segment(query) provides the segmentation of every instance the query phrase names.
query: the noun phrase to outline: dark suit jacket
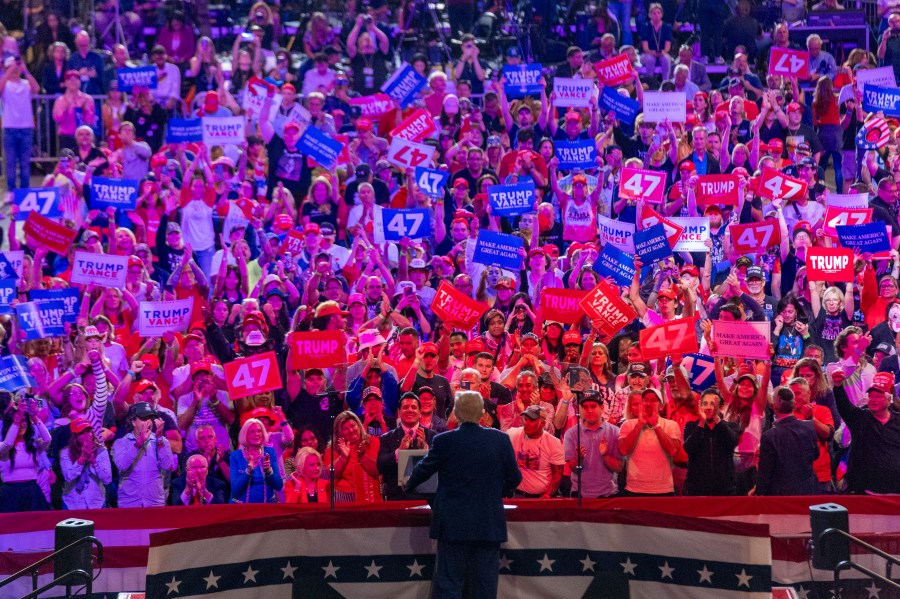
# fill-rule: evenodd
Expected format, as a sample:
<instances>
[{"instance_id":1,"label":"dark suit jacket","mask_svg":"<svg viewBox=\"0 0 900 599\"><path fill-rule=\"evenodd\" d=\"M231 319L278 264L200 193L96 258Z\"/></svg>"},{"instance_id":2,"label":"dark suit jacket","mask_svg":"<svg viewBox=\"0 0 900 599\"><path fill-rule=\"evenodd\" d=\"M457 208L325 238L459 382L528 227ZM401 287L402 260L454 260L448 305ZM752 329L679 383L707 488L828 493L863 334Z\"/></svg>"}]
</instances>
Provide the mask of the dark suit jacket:
<instances>
[{"instance_id":1,"label":"dark suit jacket","mask_svg":"<svg viewBox=\"0 0 900 599\"><path fill-rule=\"evenodd\" d=\"M714 157L707 151L707 175L721 174L720 165L718 159ZM693 152L677 164L677 169L680 170L682 163L689 161L693 161L694 156Z\"/></svg>"},{"instance_id":2,"label":"dark suit jacket","mask_svg":"<svg viewBox=\"0 0 900 599\"><path fill-rule=\"evenodd\" d=\"M756 495L803 495L818 494L818 481L812 465L819 454L818 439L812 421L799 421L795 416L790 416L775 422L772 428L764 432L761 439Z\"/></svg>"},{"instance_id":3,"label":"dark suit jacket","mask_svg":"<svg viewBox=\"0 0 900 599\"><path fill-rule=\"evenodd\" d=\"M402 425L380 436L380 446L377 461L378 469L382 476L384 497L389 500L414 499L420 499L424 497L417 494L408 494L398 485L398 464L395 453L399 448L404 436ZM430 446L436 433L430 429L424 428L426 441ZM410 446L410 449L425 449L415 444Z\"/></svg>"},{"instance_id":4,"label":"dark suit jacket","mask_svg":"<svg viewBox=\"0 0 900 599\"><path fill-rule=\"evenodd\" d=\"M414 488L438 472L439 478L437 491L432 507L431 538L448 541L470 541L503 542L507 540L506 520L503 505L503 497L509 495L520 483L522 478L509 437L499 430L485 428L473 423L463 423L459 428L436 435L428 455L416 465L406 488Z\"/></svg>"},{"instance_id":5,"label":"dark suit jacket","mask_svg":"<svg viewBox=\"0 0 900 599\"><path fill-rule=\"evenodd\" d=\"M206 488L213 496L209 504L226 504L226 484L219 479L213 476L207 476L206 481ZM184 505L181 499L181 494L185 491L186 479L185 475L182 475L172 481L170 492L173 506L179 506Z\"/></svg>"}]
</instances>

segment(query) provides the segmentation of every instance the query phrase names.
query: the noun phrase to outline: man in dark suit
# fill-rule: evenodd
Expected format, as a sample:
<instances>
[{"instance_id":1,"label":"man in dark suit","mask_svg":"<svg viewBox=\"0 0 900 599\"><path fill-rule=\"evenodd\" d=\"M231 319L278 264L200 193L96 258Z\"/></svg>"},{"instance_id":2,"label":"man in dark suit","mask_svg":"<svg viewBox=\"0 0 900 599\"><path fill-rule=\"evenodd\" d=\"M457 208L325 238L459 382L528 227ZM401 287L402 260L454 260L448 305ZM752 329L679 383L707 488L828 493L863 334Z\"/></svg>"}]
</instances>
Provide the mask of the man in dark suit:
<instances>
[{"instance_id":1,"label":"man in dark suit","mask_svg":"<svg viewBox=\"0 0 900 599\"><path fill-rule=\"evenodd\" d=\"M171 489L172 497L172 505L194 505L225 504L225 483L217 478L208 476L208 461L202 454L194 454L188 458L186 465L186 471L184 475L172 481Z\"/></svg>"},{"instance_id":2,"label":"man in dark suit","mask_svg":"<svg viewBox=\"0 0 900 599\"><path fill-rule=\"evenodd\" d=\"M401 397L398 413L399 424L396 428L381 435L377 466L382 476L384 497L388 500L415 499L422 499L421 495L405 493L398 483L398 450L415 449L428 449L436 432L420 425L421 404L419 398L415 393L407 392Z\"/></svg>"},{"instance_id":3,"label":"man in dark suit","mask_svg":"<svg viewBox=\"0 0 900 599\"><path fill-rule=\"evenodd\" d=\"M812 466L819 454L818 439L812 422L798 420L794 415L795 401L793 392L788 387L777 387L774 393L773 409L776 419L772 427L763 433L761 440L756 495L814 495L819 493L818 480Z\"/></svg>"},{"instance_id":4,"label":"man in dark suit","mask_svg":"<svg viewBox=\"0 0 900 599\"><path fill-rule=\"evenodd\" d=\"M708 150L708 134L706 128L700 127L693 130L691 135L692 151L689 155L679 162L678 169L680 171L684 163L689 162L693 164L695 172L699 175L706 175L721 174L720 165L717 156L713 156Z\"/></svg>"},{"instance_id":5,"label":"man in dark suit","mask_svg":"<svg viewBox=\"0 0 900 599\"><path fill-rule=\"evenodd\" d=\"M458 392L453 410L460 427L437 435L427 456L417 464L407 484L407 490L411 490L438 473L437 492L432 505L433 512L430 537L438 540L433 599L460 598L466 585L477 599L496 598L498 584L500 544L508 539L502 497L511 495L522 479L509 437L500 431L481 427L479 422L484 412L484 401L480 393L469 391Z\"/></svg>"}]
</instances>

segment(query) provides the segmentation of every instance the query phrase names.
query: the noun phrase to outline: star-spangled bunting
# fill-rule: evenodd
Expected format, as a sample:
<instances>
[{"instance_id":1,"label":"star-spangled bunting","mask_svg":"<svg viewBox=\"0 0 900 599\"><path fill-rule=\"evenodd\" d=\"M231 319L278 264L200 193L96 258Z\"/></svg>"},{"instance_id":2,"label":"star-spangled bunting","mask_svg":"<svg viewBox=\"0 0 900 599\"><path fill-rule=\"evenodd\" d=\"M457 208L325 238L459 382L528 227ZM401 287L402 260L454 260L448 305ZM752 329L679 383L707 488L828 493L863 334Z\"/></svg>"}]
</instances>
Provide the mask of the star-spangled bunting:
<instances>
[{"instance_id":1,"label":"star-spangled bunting","mask_svg":"<svg viewBox=\"0 0 900 599\"><path fill-rule=\"evenodd\" d=\"M435 555L398 555L301 557L295 556L254 560L247 562L169 572L147 577L148 596L174 598L293 583L316 586L327 597L341 597L331 584L356 583L378 584L429 580L434 573ZM581 549L509 549L501 553L500 576L571 577L580 576L590 579L611 573L630 580L748 592L766 592L771 590L771 571L770 567L721 562L711 562L678 557L616 552L588 551Z\"/></svg>"}]
</instances>

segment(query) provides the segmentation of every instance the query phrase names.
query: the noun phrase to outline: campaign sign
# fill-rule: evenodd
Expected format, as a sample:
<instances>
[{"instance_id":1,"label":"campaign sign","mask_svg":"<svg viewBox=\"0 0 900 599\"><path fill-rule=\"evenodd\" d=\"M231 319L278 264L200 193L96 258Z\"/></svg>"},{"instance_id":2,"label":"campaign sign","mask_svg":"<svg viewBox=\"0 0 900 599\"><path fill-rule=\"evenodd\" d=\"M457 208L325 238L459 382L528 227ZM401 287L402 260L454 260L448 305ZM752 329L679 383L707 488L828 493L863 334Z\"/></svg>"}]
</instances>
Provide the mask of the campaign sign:
<instances>
[{"instance_id":1,"label":"campaign sign","mask_svg":"<svg viewBox=\"0 0 900 599\"><path fill-rule=\"evenodd\" d=\"M535 186L533 182L512 184L492 185L488 187L488 198L493 216L515 216L534 211L535 193Z\"/></svg>"},{"instance_id":2,"label":"campaign sign","mask_svg":"<svg viewBox=\"0 0 900 599\"><path fill-rule=\"evenodd\" d=\"M594 83L591 79L571 78L556 77L553 81L553 90L555 97L552 104L557 107L590 107L594 87Z\"/></svg>"},{"instance_id":3,"label":"campaign sign","mask_svg":"<svg viewBox=\"0 0 900 599\"><path fill-rule=\"evenodd\" d=\"M593 320L599 319L601 326L601 332L606 336L611 337L618 333L622 328L635 319L637 315L633 309L621 296L618 288L602 279L595 288L588 292L580 303L582 310Z\"/></svg>"},{"instance_id":4,"label":"campaign sign","mask_svg":"<svg viewBox=\"0 0 900 599\"><path fill-rule=\"evenodd\" d=\"M119 92L131 93L134 87L139 87L149 89L156 89L158 85L157 72L157 68L153 65L129 68L120 68L116 69L118 88Z\"/></svg>"},{"instance_id":5,"label":"campaign sign","mask_svg":"<svg viewBox=\"0 0 900 599\"><path fill-rule=\"evenodd\" d=\"M504 90L505 94L508 99L514 99L523 98L529 96L540 96L543 89L541 82L542 74L542 64L528 64L526 65L504 65L502 69L502 73L505 80Z\"/></svg>"},{"instance_id":6,"label":"campaign sign","mask_svg":"<svg viewBox=\"0 0 900 599\"><path fill-rule=\"evenodd\" d=\"M769 66L769 75L789 77L796 77L800 79L806 79L809 75L809 54L807 51L795 50L773 46L770 51Z\"/></svg>"},{"instance_id":7,"label":"campaign sign","mask_svg":"<svg viewBox=\"0 0 900 599\"><path fill-rule=\"evenodd\" d=\"M181 300L140 302L138 320L138 329L140 337L159 337L168 332L182 332L188 329L193 311L193 297Z\"/></svg>"},{"instance_id":8,"label":"campaign sign","mask_svg":"<svg viewBox=\"0 0 900 599\"><path fill-rule=\"evenodd\" d=\"M285 236L280 250L281 254L289 253L296 257L302 253L305 241L305 235L302 231L292 230Z\"/></svg>"},{"instance_id":9,"label":"campaign sign","mask_svg":"<svg viewBox=\"0 0 900 599\"><path fill-rule=\"evenodd\" d=\"M475 325L487 309L487 305L474 299L458 290L445 280L439 285L431 305L432 312L444 322L455 323L466 329L471 328Z\"/></svg>"},{"instance_id":10,"label":"campaign sign","mask_svg":"<svg viewBox=\"0 0 900 599\"><path fill-rule=\"evenodd\" d=\"M65 303L61 300L39 300L17 304L16 312L19 330L24 332L26 341L64 335L65 309Z\"/></svg>"},{"instance_id":11,"label":"campaign sign","mask_svg":"<svg viewBox=\"0 0 900 599\"><path fill-rule=\"evenodd\" d=\"M881 111L885 116L900 116L900 90L896 89L878 87L866 84L863 90L863 109L868 112L877 112Z\"/></svg>"},{"instance_id":12,"label":"campaign sign","mask_svg":"<svg viewBox=\"0 0 900 599\"><path fill-rule=\"evenodd\" d=\"M225 377L230 399L238 399L257 394L282 388L282 382L275 352L268 352L234 360L224 365Z\"/></svg>"},{"instance_id":13,"label":"campaign sign","mask_svg":"<svg viewBox=\"0 0 900 599\"><path fill-rule=\"evenodd\" d=\"M667 119L670 122L675 122L682 123L686 121L686 94L683 92L648 92L644 93L643 113L646 121L649 122L660 123Z\"/></svg>"},{"instance_id":14,"label":"campaign sign","mask_svg":"<svg viewBox=\"0 0 900 599\"><path fill-rule=\"evenodd\" d=\"M40 302L51 300L61 300L65 306L64 318L73 323L79 314L81 299L81 294L79 290L74 288L59 288L57 289L34 289L29 292L29 300Z\"/></svg>"},{"instance_id":15,"label":"campaign sign","mask_svg":"<svg viewBox=\"0 0 900 599\"><path fill-rule=\"evenodd\" d=\"M710 226L708 217L671 217L671 221L676 225L682 228L682 232L673 248L673 252L708 252L710 251L705 242L710 239Z\"/></svg>"},{"instance_id":16,"label":"campaign sign","mask_svg":"<svg viewBox=\"0 0 900 599\"><path fill-rule=\"evenodd\" d=\"M605 110L614 112L617 119L628 124L634 124L636 116L640 111L640 103L628 97L621 94L613 87L605 86L602 91L599 100L599 107Z\"/></svg>"},{"instance_id":17,"label":"campaign sign","mask_svg":"<svg viewBox=\"0 0 900 599\"><path fill-rule=\"evenodd\" d=\"M390 163L404 170L410 168L414 169L420 166L426 166L431 164L432 158L436 150L434 146L412 142L399 137L394 137L389 147L387 159Z\"/></svg>"},{"instance_id":18,"label":"campaign sign","mask_svg":"<svg viewBox=\"0 0 900 599\"><path fill-rule=\"evenodd\" d=\"M726 174L722 175L703 175L698 177L695 189L695 196L698 206L704 207L711 205L726 205L737 206L739 201L739 180L737 175L731 174Z\"/></svg>"},{"instance_id":19,"label":"campaign sign","mask_svg":"<svg viewBox=\"0 0 900 599\"><path fill-rule=\"evenodd\" d=\"M869 197L867 193L841 194L828 192L826 195L826 206L831 206L845 208L867 208L869 204Z\"/></svg>"},{"instance_id":20,"label":"campaign sign","mask_svg":"<svg viewBox=\"0 0 900 599\"><path fill-rule=\"evenodd\" d=\"M43 187L39 188L18 188L14 190L13 199L14 204L18 207L19 211L15 218L18 221L25 221L29 213L35 212L49 218L62 218L62 213L58 205L59 195L59 188L55 187Z\"/></svg>"},{"instance_id":21,"label":"campaign sign","mask_svg":"<svg viewBox=\"0 0 900 599\"><path fill-rule=\"evenodd\" d=\"M824 233L830 236L837 236L835 227L843 225L857 225L871 223L873 209L869 208L844 208L828 206L825 211L822 229Z\"/></svg>"},{"instance_id":22,"label":"campaign sign","mask_svg":"<svg viewBox=\"0 0 900 599\"><path fill-rule=\"evenodd\" d=\"M356 106L360 108L362 117L367 118L373 118L380 117L394 108L393 100L386 94L381 93L373 95L360 97L350 99L349 103L351 107Z\"/></svg>"},{"instance_id":23,"label":"campaign sign","mask_svg":"<svg viewBox=\"0 0 900 599\"><path fill-rule=\"evenodd\" d=\"M865 85L870 85L885 88L897 88L897 83L894 71L892 66L884 66L882 67L857 70L854 74L858 90L863 92Z\"/></svg>"},{"instance_id":24,"label":"campaign sign","mask_svg":"<svg viewBox=\"0 0 900 599\"><path fill-rule=\"evenodd\" d=\"M436 199L445 197L445 188L450 175L449 171L438 170L420 166L415 168L415 178L416 184L423 193L428 196Z\"/></svg>"},{"instance_id":25,"label":"campaign sign","mask_svg":"<svg viewBox=\"0 0 900 599\"><path fill-rule=\"evenodd\" d=\"M288 366L294 370L298 370L310 368L330 368L347 361L346 352L346 345L342 338L342 331L311 331L307 332L293 332L288 335L288 345L291 351L291 362Z\"/></svg>"},{"instance_id":26,"label":"campaign sign","mask_svg":"<svg viewBox=\"0 0 900 599\"><path fill-rule=\"evenodd\" d=\"M618 286L626 286L631 284L636 271L634 264L634 256L626 253L612 245L605 245L593 265L593 270L598 273L601 277L612 277Z\"/></svg>"},{"instance_id":27,"label":"campaign sign","mask_svg":"<svg viewBox=\"0 0 900 599\"><path fill-rule=\"evenodd\" d=\"M67 253L75 238L77 232L65 226L47 218L35 212L30 212L23 226L23 230L26 236L43 243L53 252L63 255Z\"/></svg>"},{"instance_id":28,"label":"campaign sign","mask_svg":"<svg viewBox=\"0 0 900 599\"><path fill-rule=\"evenodd\" d=\"M598 215L599 237L603 246L611 245L628 254L634 255L634 242L633 237L635 230L635 224L611 219Z\"/></svg>"},{"instance_id":29,"label":"campaign sign","mask_svg":"<svg viewBox=\"0 0 900 599\"><path fill-rule=\"evenodd\" d=\"M135 180L114 179L102 177L92 177L90 203L92 209L104 210L108 207L112 207L118 210L134 210L136 206L139 182Z\"/></svg>"},{"instance_id":30,"label":"campaign sign","mask_svg":"<svg viewBox=\"0 0 900 599\"><path fill-rule=\"evenodd\" d=\"M0 280L0 315L8 315L15 314L15 309L9 304L14 300L18 299L17 290L17 286L16 279L8 279Z\"/></svg>"},{"instance_id":31,"label":"campaign sign","mask_svg":"<svg viewBox=\"0 0 900 599\"><path fill-rule=\"evenodd\" d=\"M713 324L713 338L715 349L712 355L739 358L763 360L770 360L770 339L771 327L769 322L741 321L729 321L715 320Z\"/></svg>"},{"instance_id":32,"label":"campaign sign","mask_svg":"<svg viewBox=\"0 0 900 599\"><path fill-rule=\"evenodd\" d=\"M634 237L635 251L644 264L648 264L665 259L673 254L671 245L667 237L665 228L662 224L658 224L646 229L635 232Z\"/></svg>"},{"instance_id":33,"label":"campaign sign","mask_svg":"<svg viewBox=\"0 0 900 599\"><path fill-rule=\"evenodd\" d=\"M642 359L646 361L673 355L698 352L699 346L693 318L684 318L666 322L662 324L641 330L639 339Z\"/></svg>"},{"instance_id":34,"label":"campaign sign","mask_svg":"<svg viewBox=\"0 0 900 599\"><path fill-rule=\"evenodd\" d=\"M806 262L807 274L807 280L812 281L839 282L850 282L854 280L854 262L855 258L853 250L849 248L827 247L810 247L807 252Z\"/></svg>"},{"instance_id":35,"label":"campaign sign","mask_svg":"<svg viewBox=\"0 0 900 599\"><path fill-rule=\"evenodd\" d=\"M427 83L426 79L420 75L412 66L404 62L382 86L380 90L392 99L402 108L406 108L415 98L418 93Z\"/></svg>"},{"instance_id":36,"label":"campaign sign","mask_svg":"<svg viewBox=\"0 0 900 599\"><path fill-rule=\"evenodd\" d=\"M473 258L473 262L486 265L494 265L506 270L516 271L521 269L523 260L519 253L524 245L524 240L520 237L496 232L484 229L479 229Z\"/></svg>"},{"instance_id":37,"label":"campaign sign","mask_svg":"<svg viewBox=\"0 0 900 599\"><path fill-rule=\"evenodd\" d=\"M203 138L202 122L200 118L194 119L173 118L168 121L166 139L166 143L188 143L201 142Z\"/></svg>"},{"instance_id":38,"label":"campaign sign","mask_svg":"<svg viewBox=\"0 0 900 599\"><path fill-rule=\"evenodd\" d=\"M414 142L420 142L435 135L438 130L434 119L428 111L423 109L417 109L408 117L390 132L391 137L399 137Z\"/></svg>"},{"instance_id":39,"label":"campaign sign","mask_svg":"<svg viewBox=\"0 0 900 599\"><path fill-rule=\"evenodd\" d=\"M0 252L0 280L13 279L18 282L22 276L24 260L24 250L6 251Z\"/></svg>"},{"instance_id":40,"label":"campaign sign","mask_svg":"<svg viewBox=\"0 0 900 599\"><path fill-rule=\"evenodd\" d=\"M297 143L297 150L307 156L315 160L317 163L330 170L334 168L343 148L343 144L312 125L307 127Z\"/></svg>"},{"instance_id":41,"label":"campaign sign","mask_svg":"<svg viewBox=\"0 0 900 599\"><path fill-rule=\"evenodd\" d=\"M594 68L600 82L606 86L615 86L630 80L633 78L633 73L632 66L627 55L623 54L618 55L594 64Z\"/></svg>"},{"instance_id":42,"label":"campaign sign","mask_svg":"<svg viewBox=\"0 0 900 599\"><path fill-rule=\"evenodd\" d=\"M765 221L747 224L730 224L730 232L732 239L732 245L737 255L743 255L764 252L769 248L779 245L781 241L781 236L778 221L771 219Z\"/></svg>"},{"instance_id":43,"label":"campaign sign","mask_svg":"<svg viewBox=\"0 0 900 599\"><path fill-rule=\"evenodd\" d=\"M565 324L579 324L585 315L579 304L587 293L585 290L553 288L544 288L541 292L540 304L543 319L559 322Z\"/></svg>"},{"instance_id":44,"label":"campaign sign","mask_svg":"<svg viewBox=\"0 0 900 599\"><path fill-rule=\"evenodd\" d=\"M202 141L207 147L227 145L227 144L240 145L245 139L245 120L244 116L224 117L203 116L201 120L202 130Z\"/></svg>"},{"instance_id":45,"label":"campaign sign","mask_svg":"<svg viewBox=\"0 0 900 599\"><path fill-rule=\"evenodd\" d=\"M597 168L596 156L597 157L595 141L592 139L587 140L565 141L557 141L555 148L560 170L587 169Z\"/></svg>"},{"instance_id":46,"label":"campaign sign","mask_svg":"<svg viewBox=\"0 0 900 599\"><path fill-rule=\"evenodd\" d=\"M374 210L373 229L376 235L376 242L381 243L385 241L399 241L404 238L417 239L428 237L432 234L431 227L431 211L427 209L389 209L378 207ZM380 242L378 238L383 238Z\"/></svg>"},{"instance_id":47,"label":"campaign sign","mask_svg":"<svg viewBox=\"0 0 900 599\"><path fill-rule=\"evenodd\" d=\"M86 285L93 283L98 286L114 288L124 288L127 274L128 256L122 256L92 253L84 251L76 251L73 261L71 278L71 282Z\"/></svg>"},{"instance_id":48,"label":"campaign sign","mask_svg":"<svg viewBox=\"0 0 900 599\"><path fill-rule=\"evenodd\" d=\"M686 369L690 374L689 379L690 385L693 390L699 393L711 386L715 381L715 362L712 356L696 353L698 354L684 354L682 362L682 367Z\"/></svg>"},{"instance_id":49,"label":"campaign sign","mask_svg":"<svg viewBox=\"0 0 900 599\"><path fill-rule=\"evenodd\" d=\"M891 246L884 221L876 221L871 223L859 225L847 225L834 227L842 247L853 249L859 248L860 253L867 253L890 252Z\"/></svg>"},{"instance_id":50,"label":"campaign sign","mask_svg":"<svg viewBox=\"0 0 900 599\"><path fill-rule=\"evenodd\" d=\"M650 203L662 203L665 193L665 173L638 169L630 167L624 167L621 172L619 184L619 196L630 199L637 200L641 199Z\"/></svg>"},{"instance_id":51,"label":"campaign sign","mask_svg":"<svg viewBox=\"0 0 900 599\"><path fill-rule=\"evenodd\" d=\"M683 233L683 228L672 220L663 216L645 204L640 215L642 229L646 229L659 224L663 225L670 245L674 248Z\"/></svg>"},{"instance_id":52,"label":"campaign sign","mask_svg":"<svg viewBox=\"0 0 900 599\"><path fill-rule=\"evenodd\" d=\"M808 193L808 184L803 180L789 176L779 171L766 167L763 171L759 180L757 190L760 196L773 200L777 199L792 200L798 199Z\"/></svg>"},{"instance_id":53,"label":"campaign sign","mask_svg":"<svg viewBox=\"0 0 900 599\"><path fill-rule=\"evenodd\" d=\"M37 387L37 383L31 374L27 357L20 355L7 355L0 358L0 389L10 393L14 393L24 388L31 387Z\"/></svg>"}]
</instances>

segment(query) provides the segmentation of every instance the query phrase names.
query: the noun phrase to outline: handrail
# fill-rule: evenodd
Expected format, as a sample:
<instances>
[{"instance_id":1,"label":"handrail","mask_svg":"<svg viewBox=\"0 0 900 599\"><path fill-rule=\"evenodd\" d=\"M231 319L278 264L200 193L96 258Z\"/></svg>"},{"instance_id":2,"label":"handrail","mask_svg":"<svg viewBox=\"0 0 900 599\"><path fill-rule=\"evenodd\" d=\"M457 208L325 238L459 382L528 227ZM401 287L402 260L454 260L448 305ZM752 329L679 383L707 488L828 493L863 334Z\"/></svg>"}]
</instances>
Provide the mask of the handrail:
<instances>
[{"instance_id":1,"label":"handrail","mask_svg":"<svg viewBox=\"0 0 900 599\"><path fill-rule=\"evenodd\" d=\"M883 583L900 590L900 583L891 579L892 564L900 565L900 559L883 551L876 547L850 534L842 529L833 527L825 530L819 535L819 543L827 536L836 534L880 557L886 561L886 575L883 576L860 565L855 563L849 559L840 562L834 567L835 581L838 582L840 570L850 569L854 569L874 579L880 580Z\"/></svg>"},{"instance_id":2,"label":"handrail","mask_svg":"<svg viewBox=\"0 0 900 599\"><path fill-rule=\"evenodd\" d=\"M873 579L878 580L885 584L900 590L900 583L883 576L849 560L845 560L839 563L838 563L835 569L835 581L839 581L839 570L854 569Z\"/></svg>"},{"instance_id":3,"label":"handrail","mask_svg":"<svg viewBox=\"0 0 900 599\"><path fill-rule=\"evenodd\" d=\"M103 544L94 536L83 537L37 561L23 569L0 581L0 588L9 585L14 581L26 575L35 573L42 566L50 562L63 553L71 550L86 543L96 546L97 550L97 559L101 564L103 560ZM82 570L76 570L67 573L60 577L61 580L73 572L85 572ZM33 587L36 586L36 575L33 575Z\"/></svg>"},{"instance_id":4,"label":"handrail","mask_svg":"<svg viewBox=\"0 0 900 599\"><path fill-rule=\"evenodd\" d=\"M89 572L79 569L70 571L40 588L34 590L19 599L36 599L41 594L56 586L60 586L65 582L69 587L68 579L79 578L84 582L86 595L89 598L92 594L92 588L93 578Z\"/></svg>"}]
</instances>

